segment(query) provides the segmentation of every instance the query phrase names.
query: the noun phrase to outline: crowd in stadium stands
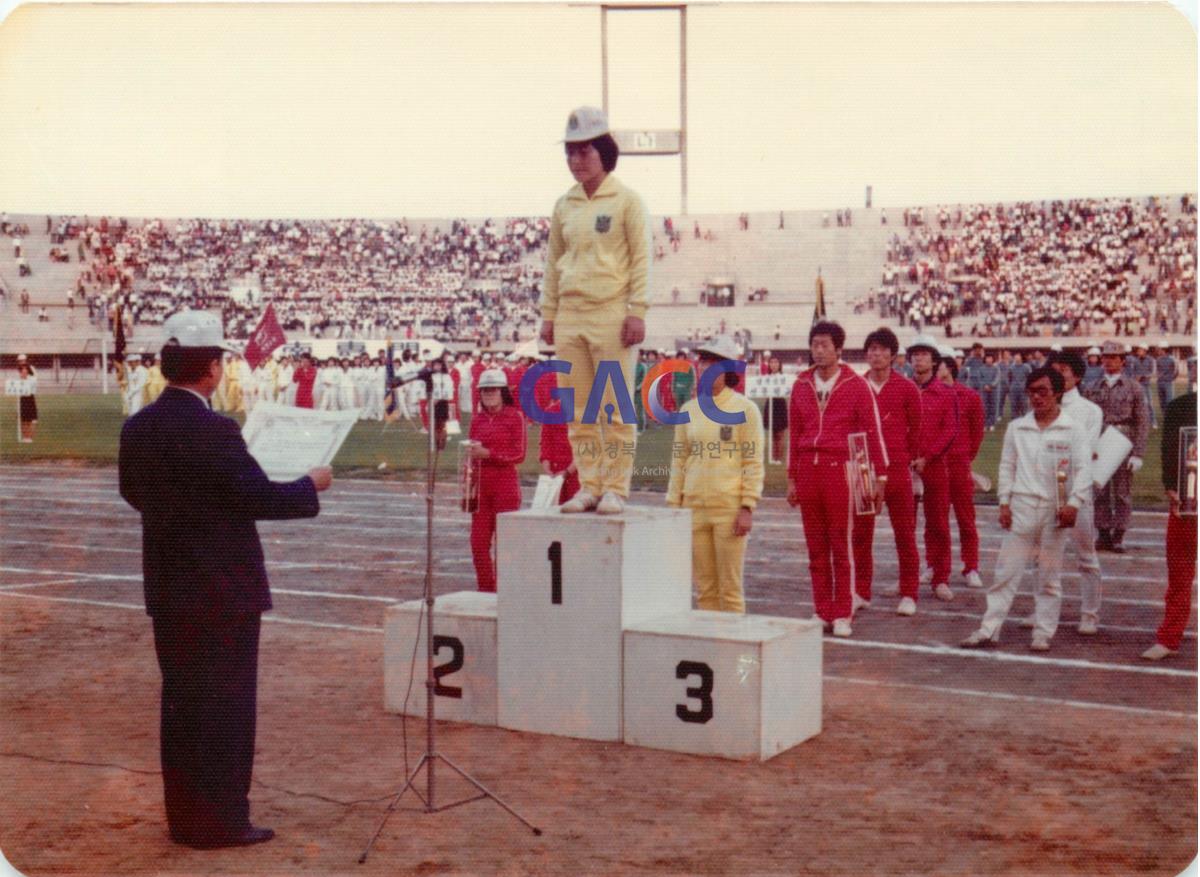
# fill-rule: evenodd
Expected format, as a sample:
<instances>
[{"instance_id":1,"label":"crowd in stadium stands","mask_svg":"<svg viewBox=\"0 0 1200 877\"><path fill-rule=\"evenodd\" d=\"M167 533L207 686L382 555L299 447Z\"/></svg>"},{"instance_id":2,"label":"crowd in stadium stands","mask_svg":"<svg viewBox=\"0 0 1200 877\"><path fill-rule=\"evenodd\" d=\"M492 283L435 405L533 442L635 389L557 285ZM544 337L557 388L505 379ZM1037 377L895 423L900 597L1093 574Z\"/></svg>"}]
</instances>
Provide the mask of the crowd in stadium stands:
<instances>
[{"instance_id":1,"label":"crowd in stadium stands","mask_svg":"<svg viewBox=\"0 0 1200 877\"><path fill-rule=\"evenodd\" d=\"M266 302L272 302L283 329L310 337L367 338L431 336L486 345L529 337L536 331L539 288L550 221L544 218L449 222L448 227L410 227L406 221L146 221L46 217L52 260L76 262L81 267L66 305L86 305L90 321L108 329L115 304L123 304L130 332L139 324L158 324L182 306L221 308L227 331L236 338L250 334ZM1197 213L1193 197L1184 195L1176 212L1156 198L1091 200L906 209L887 249L881 285L853 303L856 314L868 309L921 330L932 325L978 337L1187 334L1195 330ZM712 231L665 216L655 235L657 252L666 240L677 250L685 237L711 241ZM29 227L2 216L0 231L11 238L13 257L25 265ZM721 329L715 324L681 331L681 340L697 340ZM847 209L822 222L851 227L853 213ZM742 300L765 301L763 288ZM750 216L741 213L738 227L747 231ZM702 288L700 304L713 304Z\"/></svg>"},{"instance_id":2,"label":"crowd in stadium stands","mask_svg":"<svg viewBox=\"0 0 1200 877\"><path fill-rule=\"evenodd\" d=\"M114 303L124 304L134 323L159 323L182 306L221 307L227 332L238 338L251 332L265 302L273 302L282 327L317 337L382 337L412 329L449 339L490 342L533 333L548 220L512 218L502 223L453 221L448 229L410 228L405 221L387 223L359 220L307 222L183 220L171 223L155 220L136 225L124 220L66 218L49 224L52 243L65 249L72 240L83 268L74 291L86 299L93 320L103 321Z\"/></svg>"},{"instance_id":3,"label":"crowd in stadium stands","mask_svg":"<svg viewBox=\"0 0 1200 877\"><path fill-rule=\"evenodd\" d=\"M1193 199L1184 195L1175 216L1158 199L1082 200L940 208L935 212L919 208L904 211L905 235L895 234L890 241L880 287L873 293L881 315L921 328L934 324L949 327L952 317L977 318L969 333L981 337L1039 336L1047 325L1055 336L1111 332L1122 336L1164 331L1191 333L1195 324L1197 210Z\"/></svg>"}]
</instances>

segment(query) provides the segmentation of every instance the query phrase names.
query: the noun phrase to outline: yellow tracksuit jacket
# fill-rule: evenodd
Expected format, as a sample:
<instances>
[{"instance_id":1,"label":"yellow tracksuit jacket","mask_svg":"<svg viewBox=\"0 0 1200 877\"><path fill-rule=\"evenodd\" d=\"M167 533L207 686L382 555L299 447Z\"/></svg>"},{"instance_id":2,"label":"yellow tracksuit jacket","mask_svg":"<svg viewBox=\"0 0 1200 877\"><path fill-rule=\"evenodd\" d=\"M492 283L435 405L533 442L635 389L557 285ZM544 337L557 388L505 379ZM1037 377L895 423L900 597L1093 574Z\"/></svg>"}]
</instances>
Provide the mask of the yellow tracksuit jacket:
<instances>
[{"instance_id":1,"label":"yellow tracksuit jacket","mask_svg":"<svg viewBox=\"0 0 1200 877\"><path fill-rule=\"evenodd\" d=\"M640 197L609 173L590 199L578 183L557 201L552 214L547 263L540 306L543 320L554 321L559 309L593 310L607 308L620 301L622 313L644 318L648 305L647 294L651 250L649 225L645 205Z\"/></svg>"},{"instance_id":2,"label":"yellow tracksuit jacket","mask_svg":"<svg viewBox=\"0 0 1200 877\"><path fill-rule=\"evenodd\" d=\"M742 581L746 537L733 535L733 525L741 507L755 508L762 494L764 475L763 457L767 453L760 410L754 402L726 387L713 400L722 411L745 413L744 423L725 427L707 418L694 398L680 409L690 415L690 422L675 427L671 472L667 495L668 505L692 510L692 556L699 609L744 613Z\"/></svg>"}]
</instances>

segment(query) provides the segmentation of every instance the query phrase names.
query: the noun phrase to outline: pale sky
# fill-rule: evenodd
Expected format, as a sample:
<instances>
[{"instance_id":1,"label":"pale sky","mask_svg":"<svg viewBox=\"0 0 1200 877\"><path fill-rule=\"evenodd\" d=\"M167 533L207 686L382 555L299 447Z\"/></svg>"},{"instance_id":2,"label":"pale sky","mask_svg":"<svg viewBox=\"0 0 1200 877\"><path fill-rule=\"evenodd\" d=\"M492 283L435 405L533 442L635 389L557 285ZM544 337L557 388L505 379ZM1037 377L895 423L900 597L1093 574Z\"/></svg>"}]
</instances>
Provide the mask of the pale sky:
<instances>
[{"instance_id":1,"label":"pale sky","mask_svg":"<svg viewBox=\"0 0 1200 877\"><path fill-rule=\"evenodd\" d=\"M247 217L409 217L545 214L570 183L559 141L570 109L602 100L599 8L573 5L83 5L18 7L0 26L0 208L15 213ZM688 9L688 205L691 213L860 207L869 184L877 206L1026 198L1180 193L1197 189L1196 33L1184 14L1167 4L847 4L696 5ZM615 128L678 127L679 16L669 11L623 12L609 14L610 115ZM623 156L616 174L644 195L653 213L679 210L679 158Z\"/></svg>"}]
</instances>

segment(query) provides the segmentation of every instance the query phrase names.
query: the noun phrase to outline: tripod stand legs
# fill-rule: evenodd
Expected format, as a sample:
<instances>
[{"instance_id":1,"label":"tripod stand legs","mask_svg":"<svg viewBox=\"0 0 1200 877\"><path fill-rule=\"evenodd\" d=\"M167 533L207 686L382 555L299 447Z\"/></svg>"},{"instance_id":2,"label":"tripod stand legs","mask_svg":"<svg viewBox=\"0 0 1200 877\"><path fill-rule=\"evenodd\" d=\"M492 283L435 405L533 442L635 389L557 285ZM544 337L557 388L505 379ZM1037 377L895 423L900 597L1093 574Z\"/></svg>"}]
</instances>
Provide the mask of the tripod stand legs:
<instances>
[{"instance_id":1,"label":"tripod stand legs","mask_svg":"<svg viewBox=\"0 0 1200 877\"><path fill-rule=\"evenodd\" d=\"M412 788L413 794L424 804L423 813L436 813L479 800L489 798L532 831L534 835L540 836L542 831L527 820L505 802L443 755L436 753L425 753L421 758L409 776L405 784L389 804L379 825L358 860L359 865L365 863L370 852L390 817L406 792ZM478 790L480 794L438 807L418 791L416 780L422 768L432 772L434 759L441 761Z\"/></svg>"}]
</instances>

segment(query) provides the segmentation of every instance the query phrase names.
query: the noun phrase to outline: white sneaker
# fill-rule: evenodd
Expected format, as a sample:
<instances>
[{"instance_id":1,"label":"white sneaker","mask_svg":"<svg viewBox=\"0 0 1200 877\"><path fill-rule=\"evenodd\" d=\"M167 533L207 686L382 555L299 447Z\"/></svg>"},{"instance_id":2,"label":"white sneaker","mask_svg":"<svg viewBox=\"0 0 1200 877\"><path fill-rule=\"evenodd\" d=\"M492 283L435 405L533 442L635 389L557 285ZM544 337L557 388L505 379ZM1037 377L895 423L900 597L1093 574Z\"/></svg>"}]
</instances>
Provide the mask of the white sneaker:
<instances>
[{"instance_id":1,"label":"white sneaker","mask_svg":"<svg viewBox=\"0 0 1200 877\"><path fill-rule=\"evenodd\" d=\"M604 515L614 515L622 513L625 508L625 502L623 498L610 491L605 493L596 508L597 514Z\"/></svg>"},{"instance_id":2,"label":"white sneaker","mask_svg":"<svg viewBox=\"0 0 1200 877\"><path fill-rule=\"evenodd\" d=\"M832 632L833 636L845 638L852 635L851 622L849 618L834 619Z\"/></svg>"},{"instance_id":3,"label":"white sneaker","mask_svg":"<svg viewBox=\"0 0 1200 877\"><path fill-rule=\"evenodd\" d=\"M1077 628L1078 634L1089 636L1097 634L1098 630L1098 624L1097 619L1089 615L1083 615Z\"/></svg>"},{"instance_id":4,"label":"white sneaker","mask_svg":"<svg viewBox=\"0 0 1200 877\"><path fill-rule=\"evenodd\" d=\"M852 616L861 610L869 609L871 605L870 601L863 598L855 592L856 593L852 593Z\"/></svg>"},{"instance_id":5,"label":"white sneaker","mask_svg":"<svg viewBox=\"0 0 1200 877\"><path fill-rule=\"evenodd\" d=\"M580 491L570 500L559 507L561 513L578 513L590 511L596 509L601 498L585 491Z\"/></svg>"},{"instance_id":6,"label":"white sneaker","mask_svg":"<svg viewBox=\"0 0 1200 877\"><path fill-rule=\"evenodd\" d=\"M1036 625L1036 621L1034 616L1031 615L1024 618L1019 622L1019 626L1024 629L1033 629Z\"/></svg>"},{"instance_id":7,"label":"white sneaker","mask_svg":"<svg viewBox=\"0 0 1200 877\"><path fill-rule=\"evenodd\" d=\"M1158 661L1175 654L1177 652L1157 643L1142 653L1141 658L1154 661Z\"/></svg>"},{"instance_id":8,"label":"white sneaker","mask_svg":"<svg viewBox=\"0 0 1200 877\"><path fill-rule=\"evenodd\" d=\"M895 614L902 616L913 616L916 612L916 603L912 598L904 597L900 601Z\"/></svg>"},{"instance_id":9,"label":"white sneaker","mask_svg":"<svg viewBox=\"0 0 1200 877\"><path fill-rule=\"evenodd\" d=\"M989 636L986 632L981 629L977 629L966 638L959 642L959 647L964 648L977 648L993 644L997 641L995 636Z\"/></svg>"},{"instance_id":10,"label":"white sneaker","mask_svg":"<svg viewBox=\"0 0 1200 877\"><path fill-rule=\"evenodd\" d=\"M934 593L937 598L945 602L951 602L954 598L954 594L948 584L943 583L938 585L934 589Z\"/></svg>"},{"instance_id":11,"label":"white sneaker","mask_svg":"<svg viewBox=\"0 0 1200 877\"><path fill-rule=\"evenodd\" d=\"M932 567L928 566L924 567L920 576L920 584L928 584L932 582L934 572Z\"/></svg>"},{"instance_id":12,"label":"white sneaker","mask_svg":"<svg viewBox=\"0 0 1200 877\"><path fill-rule=\"evenodd\" d=\"M1050 639L1043 634L1035 633L1032 638L1030 648L1033 651L1050 651Z\"/></svg>"},{"instance_id":13,"label":"white sneaker","mask_svg":"<svg viewBox=\"0 0 1200 877\"><path fill-rule=\"evenodd\" d=\"M966 583L969 588L976 589L984 589L984 584L977 570L972 570L966 574Z\"/></svg>"}]
</instances>

